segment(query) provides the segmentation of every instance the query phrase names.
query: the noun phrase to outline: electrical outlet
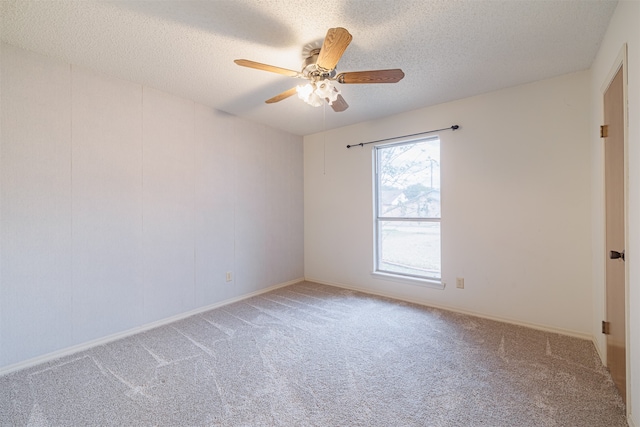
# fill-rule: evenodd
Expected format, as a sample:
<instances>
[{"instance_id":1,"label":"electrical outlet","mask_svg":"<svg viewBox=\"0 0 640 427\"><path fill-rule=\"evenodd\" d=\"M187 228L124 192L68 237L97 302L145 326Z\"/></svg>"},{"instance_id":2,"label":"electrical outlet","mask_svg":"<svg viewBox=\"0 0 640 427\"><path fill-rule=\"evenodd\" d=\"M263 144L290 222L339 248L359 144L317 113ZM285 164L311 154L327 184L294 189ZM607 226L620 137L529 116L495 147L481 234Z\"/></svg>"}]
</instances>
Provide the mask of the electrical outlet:
<instances>
[{"instance_id":1,"label":"electrical outlet","mask_svg":"<svg viewBox=\"0 0 640 427\"><path fill-rule=\"evenodd\" d=\"M226 280L227 282L231 282L233 279L233 277L232 272L228 271L227 273L226 271Z\"/></svg>"},{"instance_id":2,"label":"electrical outlet","mask_svg":"<svg viewBox=\"0 0 640 427\"><path fill-rule=\"evenodd\" d=\"M464 278L456 278L456 287L460 289L464 289Z\"/></svg>"}]
</instances>

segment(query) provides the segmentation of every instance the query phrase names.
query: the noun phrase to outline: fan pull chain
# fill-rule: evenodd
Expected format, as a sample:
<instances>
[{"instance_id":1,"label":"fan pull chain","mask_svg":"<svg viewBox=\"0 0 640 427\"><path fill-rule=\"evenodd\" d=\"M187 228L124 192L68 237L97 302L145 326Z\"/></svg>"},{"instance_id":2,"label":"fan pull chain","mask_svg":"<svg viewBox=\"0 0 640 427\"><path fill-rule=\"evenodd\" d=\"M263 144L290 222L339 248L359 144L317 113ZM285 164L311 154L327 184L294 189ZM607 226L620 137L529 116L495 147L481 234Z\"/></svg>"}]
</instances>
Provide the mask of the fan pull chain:
<instances>
[{"instance_id":1,"label":"fan pull chain","mask_svg":"<svg viewBox=\"0 0 640 427\"><path fill-rule=\"evenodd\" d=\"M326 103L323 103L323 175L326 175Z\"/></svg>"}]
</instances>

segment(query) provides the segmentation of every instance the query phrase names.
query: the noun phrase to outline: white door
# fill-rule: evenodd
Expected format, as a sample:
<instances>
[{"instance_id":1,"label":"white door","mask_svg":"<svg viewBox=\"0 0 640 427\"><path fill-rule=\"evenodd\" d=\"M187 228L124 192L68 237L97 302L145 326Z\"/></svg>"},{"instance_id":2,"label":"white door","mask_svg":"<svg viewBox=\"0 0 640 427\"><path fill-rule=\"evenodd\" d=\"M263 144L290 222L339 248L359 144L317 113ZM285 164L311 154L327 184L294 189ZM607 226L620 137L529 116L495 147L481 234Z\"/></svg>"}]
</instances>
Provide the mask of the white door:
<instances>
[{"instance_id":1,"label":"white door","mask_svg":"<svg viewBox=\"0 0 640 427\"><path fill-rule=\"evenodd\" d=\"M621 66L604 95L605 143L605 183L606 219L606 319L608 323L607 348L607 364L616 385L622 397L626 402L626 364L625 301L625 263L624 259L625 241L624 138L623 69Z\"/></svg>"}]
</instances>

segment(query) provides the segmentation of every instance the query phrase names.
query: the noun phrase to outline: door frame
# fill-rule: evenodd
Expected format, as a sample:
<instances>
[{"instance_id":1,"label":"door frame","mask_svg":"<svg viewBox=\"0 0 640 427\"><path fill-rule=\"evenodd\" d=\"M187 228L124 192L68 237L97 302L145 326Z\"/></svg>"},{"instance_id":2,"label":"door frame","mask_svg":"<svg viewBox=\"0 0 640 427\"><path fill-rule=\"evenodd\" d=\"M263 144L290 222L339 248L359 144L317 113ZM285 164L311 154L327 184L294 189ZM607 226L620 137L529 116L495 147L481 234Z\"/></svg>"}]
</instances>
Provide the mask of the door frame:
<instances>
[{"instance_id":1,"label":"door frame","mask_svg":"<svg viewBox=\"0 0 640 427\"><path fill-rule=\"evenodd\" d=\"M624 43L618 55L601 88L600 101L602 109L601 124L604 124L604 96L620 68L623 74L623 107L624 171L624 224L625 252L628 248L629 242L629 187L628 124L628 69L627 44ZM629 257L624 264L625 274L625 341L626 413L627 417L631 414L630 359L630 321L629 288ZM602 311L604 315L602 320L606 320L607 312L606 264L607 260L606 235L606 207L603 202L603 216L602 229L603 243L602 258L604 277L602 291ZM604 170L605 164L604 145L601 152L603 200L604 200L606 188ZM607 367L608 359L606 340L602 351Z\"/></svg>"}]
</instances>

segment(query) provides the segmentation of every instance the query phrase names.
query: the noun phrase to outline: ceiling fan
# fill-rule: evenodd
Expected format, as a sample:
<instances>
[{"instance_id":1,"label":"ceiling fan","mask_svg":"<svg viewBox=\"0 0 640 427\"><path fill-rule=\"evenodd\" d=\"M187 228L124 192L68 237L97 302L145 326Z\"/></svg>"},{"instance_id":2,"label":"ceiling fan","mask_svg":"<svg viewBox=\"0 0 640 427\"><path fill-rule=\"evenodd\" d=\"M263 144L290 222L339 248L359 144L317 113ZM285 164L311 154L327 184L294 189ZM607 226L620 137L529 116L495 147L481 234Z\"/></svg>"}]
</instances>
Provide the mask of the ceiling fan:
<instances>
[{"instance_id":1,"label":"ceiling fan","mask_svg":"<svg viewBox=\"0 0 640 427\"><path fill-rule=\"evenodd\" d=\"M336 66L352 39L352 35L344 28L338 27L329 29L320 48L313 48L303 53L305 57L301 72L243 59L238 59L234 61L238 65L280 74L291 77L305 79L309 81L306 85L297 86L264 101L269 104L281 101L297 93L299 97L309 104L315 106L320 106L326 101L337 113L347 109L348 105L333 82L344 84L387 83L396 83L404 77L402 69L395 69L349 72L337 73Z\"/></svg>"}]
</instances>

